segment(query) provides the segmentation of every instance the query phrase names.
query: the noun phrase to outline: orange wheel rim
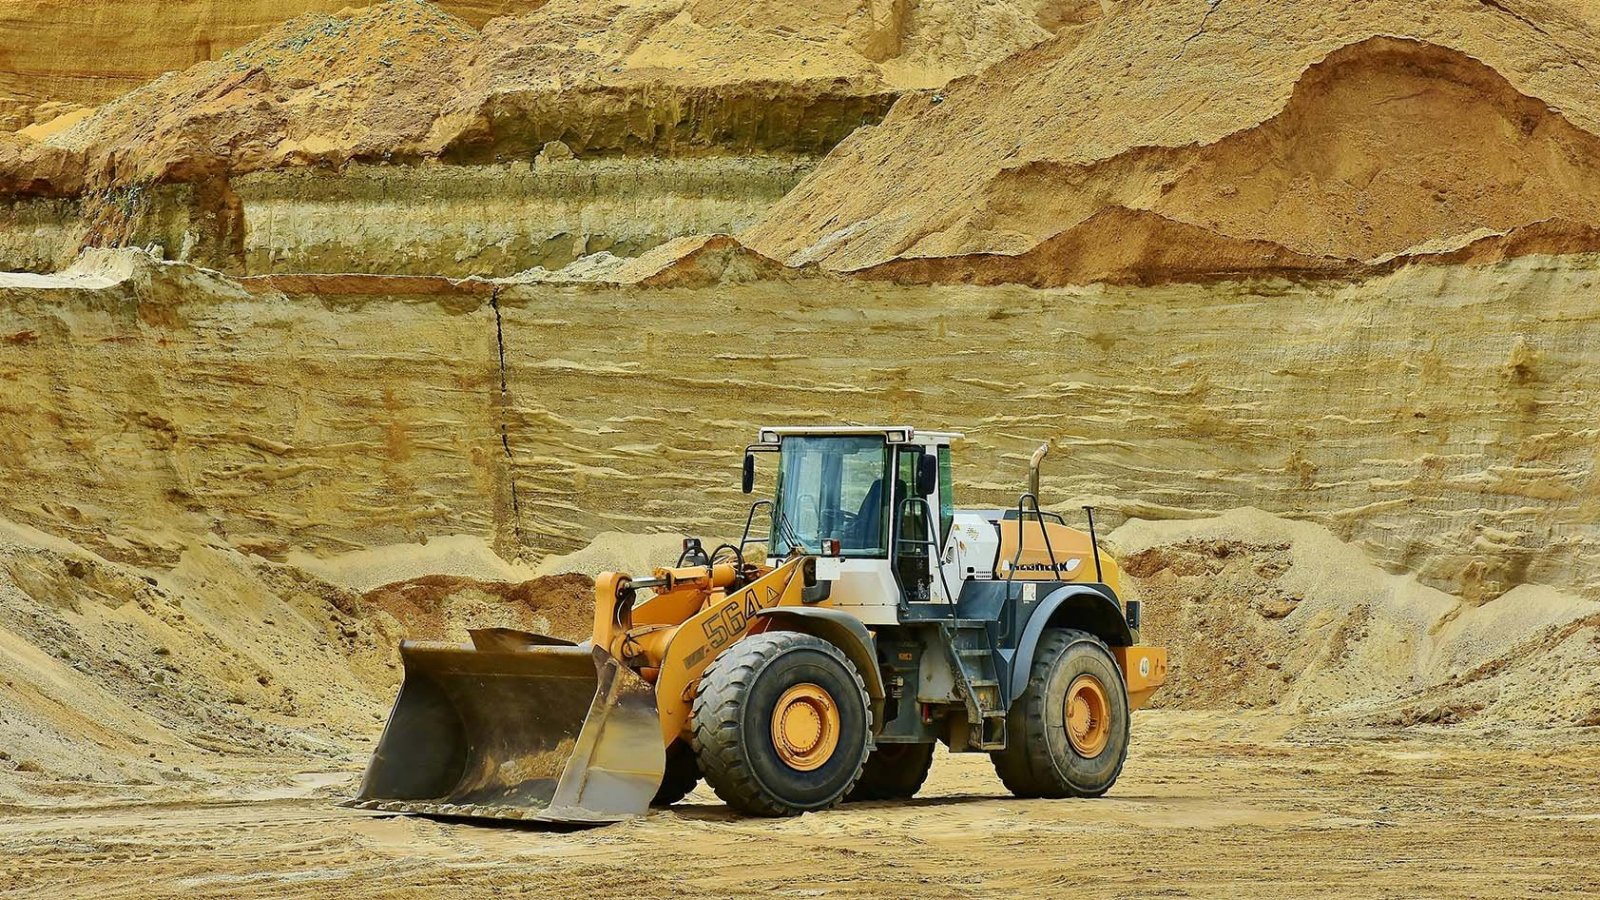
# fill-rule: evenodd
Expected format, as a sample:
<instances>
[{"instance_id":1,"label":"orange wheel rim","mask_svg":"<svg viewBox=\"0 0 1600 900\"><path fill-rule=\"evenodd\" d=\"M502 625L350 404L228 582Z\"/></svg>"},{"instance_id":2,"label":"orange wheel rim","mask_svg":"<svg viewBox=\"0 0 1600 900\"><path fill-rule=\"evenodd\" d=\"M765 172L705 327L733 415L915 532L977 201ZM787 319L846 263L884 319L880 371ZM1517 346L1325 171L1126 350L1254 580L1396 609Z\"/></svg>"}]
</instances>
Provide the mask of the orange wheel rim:
<instances>
[{"instance_id":1,"label":"orange wheel rim","mask_svg":"<svg viewBox=\"0 0 1600 900\"><path fill-rule=\"evenodd\" d=\"M1105 750L1110 738L1110 706L1105 686L1094 676L1085 674L1077 677L1068 688L1065 703L1067 737L1074 750L1084 758L1094 758Z\"/></svg>"},{"instance_id":2,"label":"orange wheel rim","mask_svg":"<svg viewBox=\"0 0 1600 900\"><path fill-rule=\"evenodd\" d=\"M811 771L823 765L832 755L839 742L840 717L837 705L827 690L813 683L802 683L789 688L782 696L774 709L771 728L773 744L781 761L798 771Z\"/></svg>"}]
</instances>

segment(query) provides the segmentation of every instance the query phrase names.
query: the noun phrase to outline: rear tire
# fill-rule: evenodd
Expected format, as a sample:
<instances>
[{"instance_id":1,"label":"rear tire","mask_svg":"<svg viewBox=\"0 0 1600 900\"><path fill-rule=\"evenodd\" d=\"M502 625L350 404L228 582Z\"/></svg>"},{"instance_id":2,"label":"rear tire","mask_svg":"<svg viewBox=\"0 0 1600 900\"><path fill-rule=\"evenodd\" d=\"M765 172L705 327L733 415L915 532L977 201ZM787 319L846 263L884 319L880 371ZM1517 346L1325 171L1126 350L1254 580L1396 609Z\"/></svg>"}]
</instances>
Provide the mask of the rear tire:
<instances>
[{"instance_id":1,"label":"rear tire","mask_svg":"<svg viewBox=\"0 0 1600 900\"><path fill-rule=\"evenodd\" d=\"M1129 708L1123 676L1108 648L1099 638L1079 630L1051 628L1043 632L1033 658L1028 689L1014 701L1007 717L1007 748L991 754L996 771L1013 795L1026 798L1096 797L1105 793L1117 780L1127 754L1130 730Z\"/></svg>"},{"instance_id":2,"label":"rear tire","mask_svg":"<svg viewBox=\"0 0 1600 900\"><path fill-rule=\"evenodd\" d=\"M666 749L666 761L662 782L652 802L652 806L669 806L678 802L693 790L700 778L700 772L693 748L687 741L676 740Z\"/></svg>"},{"instance_id":3,"label":"rear tire","mask_svg":"<svg viewBox=\"0 0 1600 900\"><path fill-rule=\"evenodd\" d=\"M829 808L837 803L856 785L868 754L870 727L867 696L861 675L837 647L815 636L792 632L768 632L747 637L716 658L702 674L693 706L693 747L706 782L727 805L746 814L776 817Z\"/></svg>"},{"instance_id":4,"label":"rear tire","mask_svg":"<svg viewBox=\"0 0 1600 900\"><path fill-rule=\"evenodd\" d=\"M931 742L922 744L879 744L868 757L859 782L846 798L846 802L865 801L903 800L912 798L924 783L931 768L935 745Z\"/></svg>"}]
</instances>

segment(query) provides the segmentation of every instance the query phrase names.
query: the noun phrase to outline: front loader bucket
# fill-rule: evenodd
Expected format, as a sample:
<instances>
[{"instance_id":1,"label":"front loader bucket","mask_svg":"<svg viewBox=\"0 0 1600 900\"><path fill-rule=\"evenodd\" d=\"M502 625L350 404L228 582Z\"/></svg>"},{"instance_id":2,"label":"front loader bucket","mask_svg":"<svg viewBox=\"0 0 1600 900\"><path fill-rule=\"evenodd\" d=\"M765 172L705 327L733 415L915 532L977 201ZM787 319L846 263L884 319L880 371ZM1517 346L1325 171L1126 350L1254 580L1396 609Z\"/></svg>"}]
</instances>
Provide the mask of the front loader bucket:
<instances>
[{"instance_id":1,"label":"front loader bucket","mask_svg":"<svg viewBox=\"0 0 1600 900\"><path fill-rule=\"evenodd\" d=\"M477 646L421 642L402 642L403 685L357 796L344 805L358 808L458 817L476 817L574 823L609 823L645 813L662 780L665 758L653 688L602 649L513 639L504 632L473 634Z\"/></svg>"}]
</instances>

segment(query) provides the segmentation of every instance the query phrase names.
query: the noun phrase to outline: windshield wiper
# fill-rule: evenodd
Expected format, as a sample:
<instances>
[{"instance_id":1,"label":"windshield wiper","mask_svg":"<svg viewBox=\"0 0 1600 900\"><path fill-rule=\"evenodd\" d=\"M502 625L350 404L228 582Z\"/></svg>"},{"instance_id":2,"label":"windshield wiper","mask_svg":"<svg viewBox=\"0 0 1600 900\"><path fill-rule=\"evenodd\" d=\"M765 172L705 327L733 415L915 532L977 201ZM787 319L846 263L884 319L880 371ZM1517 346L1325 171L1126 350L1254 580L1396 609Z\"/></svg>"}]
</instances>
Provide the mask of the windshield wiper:
<instances>
[{"instance_id":1,"label":"windshield wiper","mask_svg":"<svg viewBox=\"0 0 1600 900\"><path fill-rule=\"evenodd\" d=\"M779 510L777 514L778 537L788 545L788 552L793 553L795 549L799 549L803 554L810 555L810 551L803 542L783 511Z\"/></svg>"}]
</instances>

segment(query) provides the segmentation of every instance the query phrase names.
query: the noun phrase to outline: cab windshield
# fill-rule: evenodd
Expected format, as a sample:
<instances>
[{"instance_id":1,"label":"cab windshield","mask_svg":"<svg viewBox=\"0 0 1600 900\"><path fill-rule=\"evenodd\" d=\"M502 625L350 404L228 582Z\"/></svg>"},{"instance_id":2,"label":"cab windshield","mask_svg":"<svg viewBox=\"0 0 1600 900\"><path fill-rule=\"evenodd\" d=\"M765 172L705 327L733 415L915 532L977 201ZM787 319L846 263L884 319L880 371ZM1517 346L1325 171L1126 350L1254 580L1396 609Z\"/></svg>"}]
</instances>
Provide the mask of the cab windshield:
<instances>
[{"instance_id":1,"label":"cab windshield","mask_svg":"<svg viewBox=\"0 0 1600 900\"><path fill-rule=\"evenodd\" d=\"M881 436L822 436L818 437L786 437L782 443L774 514L772 553L780 556L797 543L804 552L819 553L823 540L838 540L843 557L887 557L888 518L884 515L884 493L889 464L889 448Z\"/></svg>"}]
</instances>

